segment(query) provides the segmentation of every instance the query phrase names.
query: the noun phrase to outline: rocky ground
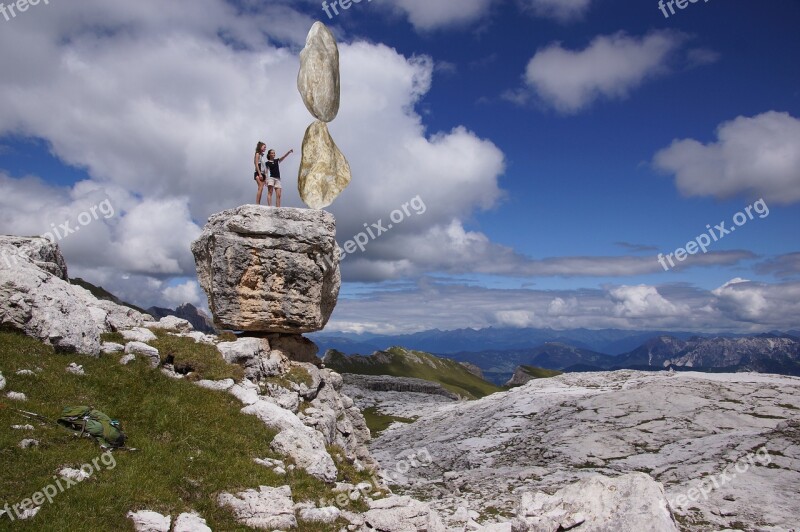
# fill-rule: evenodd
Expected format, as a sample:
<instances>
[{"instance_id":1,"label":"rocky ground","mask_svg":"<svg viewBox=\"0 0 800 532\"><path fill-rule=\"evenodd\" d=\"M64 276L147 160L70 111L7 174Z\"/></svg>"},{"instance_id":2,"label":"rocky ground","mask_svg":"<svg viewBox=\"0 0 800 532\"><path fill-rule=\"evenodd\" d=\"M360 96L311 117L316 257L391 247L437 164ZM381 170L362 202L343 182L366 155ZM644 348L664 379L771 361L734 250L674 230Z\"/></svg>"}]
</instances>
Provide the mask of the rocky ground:
<instances>
[{"instance_id":1,"label":"rocky ground","mask_svg":"<svg viewBox=\"0 0 800 532\"><path fill-rule=\"evenodd\" d=\"M672 511L682 530L796 530L800 517L800 378L755 374L652 373L623 371L607 373L571 374L531 382L522 387L468 403L436 404L425 411L421 403L414 404L420 419L411 425L395 424L372 443L371 450L383 467L390 470L409 450L424 447L432 459L422 467L408 468L402 491L432 503L450 524L462 530L469 514L480 522L505 521L519 512L520 502L531 503L531 494L541 490L550 494L575 482L599 474L614 477L633 472L645 472L663 485ZM402 412L392 405L387 410Z\"/></svg>"}]
</instances>

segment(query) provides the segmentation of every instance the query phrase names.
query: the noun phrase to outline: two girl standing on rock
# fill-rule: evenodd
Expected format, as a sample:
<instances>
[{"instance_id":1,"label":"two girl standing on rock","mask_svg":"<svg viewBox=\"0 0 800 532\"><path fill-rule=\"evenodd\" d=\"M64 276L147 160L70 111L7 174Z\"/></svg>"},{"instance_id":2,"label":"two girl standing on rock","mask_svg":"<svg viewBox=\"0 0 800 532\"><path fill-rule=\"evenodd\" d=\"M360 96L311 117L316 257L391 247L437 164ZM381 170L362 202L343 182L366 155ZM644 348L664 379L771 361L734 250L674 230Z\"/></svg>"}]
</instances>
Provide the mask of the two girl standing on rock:
<instances>
[{"instance_id":1,"label":"two girl standing on rock","mask_svg":"<svg viewBox=\"0 0 800 532\"><path fill-rule=\"evenodd\" d=\"M258 186L257 199L257 204L261 205L261 199L264 186L266 185L268 190L268 206L272 206L272 200L273 190L276 191L276 207L281 207L281 202L282 188L279 164L290 154L294 152L291 148L283 157L276 159L275 150L267 150L266 143L260 142L257 145L254 160L255 169L254 176Z\"/></svg>"}]
</instances>

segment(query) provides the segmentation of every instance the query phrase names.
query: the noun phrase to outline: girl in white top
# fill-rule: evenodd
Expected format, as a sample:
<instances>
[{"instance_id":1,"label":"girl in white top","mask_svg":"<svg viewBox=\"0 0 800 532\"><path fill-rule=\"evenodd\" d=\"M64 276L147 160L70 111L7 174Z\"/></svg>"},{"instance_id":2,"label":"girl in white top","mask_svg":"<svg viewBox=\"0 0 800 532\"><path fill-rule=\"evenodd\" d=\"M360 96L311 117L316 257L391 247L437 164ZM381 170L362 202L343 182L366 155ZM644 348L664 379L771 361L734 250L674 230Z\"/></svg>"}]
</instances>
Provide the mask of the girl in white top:
<instances>
[{"instance_id":1,"label":"girl in white top","mask_svg":"<svg viewBox=\"0 0 800 532\"><path fill-rule=\"evenodd\" d=\"M267 148L265 142L258 142L255 153L254 160L255 171L254 174L254 180L256 180L258 186L257 197L257 204L260 205L262 196L263 189L266 184L269 173L267 163Z\"/></svg>"}]
</instances>

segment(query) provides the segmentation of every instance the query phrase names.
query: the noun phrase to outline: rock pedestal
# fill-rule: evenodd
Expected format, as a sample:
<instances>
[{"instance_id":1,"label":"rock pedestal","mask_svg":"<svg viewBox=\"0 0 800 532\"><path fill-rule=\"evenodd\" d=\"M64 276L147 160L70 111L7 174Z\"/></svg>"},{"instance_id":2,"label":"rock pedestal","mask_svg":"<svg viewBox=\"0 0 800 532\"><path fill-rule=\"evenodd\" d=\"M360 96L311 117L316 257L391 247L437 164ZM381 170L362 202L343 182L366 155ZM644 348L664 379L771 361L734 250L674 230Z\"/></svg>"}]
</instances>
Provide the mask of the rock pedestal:
<instances>
[{"instance_id":1,"label":"rock pedestal","mask_svg":"<svg viewBox=\"0 0 800 532\"><path fill-rule=\"evenodd\" d=\"M247 205L212 215L201 236L192 245L199 281L207 295L215 323L219 328L251 332L299 334L322 330L335 307L341 282L338 253L335 238L335 218L325 211Z\"/></svg>"}]
</instances>

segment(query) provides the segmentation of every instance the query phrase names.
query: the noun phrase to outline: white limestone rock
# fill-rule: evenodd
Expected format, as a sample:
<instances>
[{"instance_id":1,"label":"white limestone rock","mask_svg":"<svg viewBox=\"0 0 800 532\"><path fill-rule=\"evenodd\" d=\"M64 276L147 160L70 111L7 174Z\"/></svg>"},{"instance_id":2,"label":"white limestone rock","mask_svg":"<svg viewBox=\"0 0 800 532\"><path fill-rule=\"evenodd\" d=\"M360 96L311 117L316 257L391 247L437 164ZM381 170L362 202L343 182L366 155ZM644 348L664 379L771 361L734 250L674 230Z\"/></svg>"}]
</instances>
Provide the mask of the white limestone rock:
<instances>
[{"instance_id":1,"label":"white limestone rock","mask_svg":"<svg viewBox=\"0 0 800 532\"><path fill-rule=\"evenodd\" d=\"M156 336L149 328L140 327L135 329L121 331L123 338L128 342L136 342L145 343L157 340Z\"/></svg>"},{"instance_id":2,"label":"white limestone rock","mask_svg":"<svg viewBox=\"0 0 800 532\"><path fill-rule=\"evenodd\" d=\"M329 524L333 523L341 516L341 512L339 508L332 506L316 508L303 508L298 512L300 520L305 522Z\"/></svg>"},{"instance_id":3,"label":"white limestone rock","mask_svg":"<svg viewBox=\"0 0 800 532\"><path fill-rule=\"evenodd\" d=\"M410 532L420 530L424 530L428 532L446 532L446 529L438 513L427 504L407 496L392 496L387 498L369 502L369 510L363 515L367 527L385 532Z\"/></svg>"},{"instance_id":4,"label":"white limestone rock","mask_svg":"<svg viewBox=\"0 0 800 532\"><path fill-rule=\"evenodd\" d=\"M206 520L202 518L199 514L192 512L190 513L183 513L179 515L175 522L172 532L212 532L212 529L207 524Z\"/></svg>"},{"instance_id":5,"label":"white limestone rock","mask_svg":"<svg viewBox=\"0 0 800 532\"><path fill-rule=\"evenodd\" d=\"M286 372L289 367L289 361L278 353L272 352L269 342L266 338L242 337L233 342L222 342L216 345L226 362L243 366L245 373L245 377L251 380L259 380L265 377L275 376Z\"/></svg>"},{"instance_id":6,"label":"white limestone rock","mask_svg":"<svg viewBox=\"0 0 800 532\"><path fill-rule=\"evenodd\" d=\"M73 362L68 365L65 371L74 375L81 376L85 376L85 371L82 365L78 365L78 364Z\"/></svg>"},{"instance_id":7,"label":"white limestone rock","mask_svg":"<svg viewBox=\"0 0 800 532\"><path fill-rule=\"evenodd\" d=\"M147 359L151 367L154 368L158 367L160 363L160 355L157 349L147 344L140 342L129 342L125 347L125 353L143 357Z\"/></svg>"},{"instance_id":8,"label":"white limestone rock","mask_svg":"<svg viewBox=\"0 0 800 532\"><path fill-rule=\"evenodd\" d=\"M235 381L232 379L225 379L220 381L206 380L202 380L195 382L196 385L210 390L219 391L228 391L235 385Z\"/></svg>"},{"instance_id":9,"label":"white limestone rock","mask_svg":"<svg viewBox=\"0 0 800 532\"><path fill-rule=\"evenodd\" d=\"M6 388L7 382L5 378L2 373L1 371L0 374L0 391L1 391Z\"/></svg>"},{"instance_id":10,"label":"white limestone rock","mask_svg":"<svg viewBox=\"0 0 800 532\"><path fill-rule=\"evenodd\" d=\"M101 345L101 352L104 354L113 354L117 353L124 352L125 346L121 344L112 342L103 342Z\"/></svg>"},{"instance_id":11,"label":"white limestone rock","mask_svg":"<svg viewBox=\"0 0 800 532\"><path fill-rule=\"evenodd\" d=\"M294 511L291 490L288 485L277 488L262 486L257 490L251 489L235 494L224 493L218 496L218 505L225 507L230 507L240 523L253 528L265 530L285 530L297 527L297 522Z\"/></svg>"},{"instance_id":12,"label":"white limestone rock","mask_svg":"<svg viewBox=\"0 0 800 532\"><path fill-rule=\"evenodd\" d=\"M306 129L302 146L302 153L298 179L298 190L302 201L312 209L322 209L332 204L333 202L351 182L352 175L349 163L334 141L325 122L316 121Z\"/></svg>"},{"instance_id":13,"label":"white limestone rock","mask_svg":"<svg viewBox=\"0 0 800 532\"><path fill-rule=\"evenodd\" d=\"M12 400L17 401L27 401L27 397L24 393L20 392L10 391L6 393L6 397Z\"/></svg>"},{"instance_id":14,"label":"white limestone rock","mask_svg":"<svg viewBox=\"0 0 800 532\"><path fill-rule=\"evenodd\" d=\"M133 525L136 532L169 532L171 524L171 517L162 515L156 512L145 510L134 512L128 512L127 517L133 521Z\"/></svg>"},{"instance_id":15,"label":"white limestone rock","mask_svg":"<svg viewBox=\"0 0 800 532\"><path fill-rule=\"evenodd\" d=\"M314 117L324 122L331 122L338 114L340 103L340 72L338 47L335 38L328 28L321 22L315 22L308 33L305 46L300 55L300 67L297 84L305 106Z\"/></svg>"},{"instance_id":16,"label":"white limestone rock","mask_svg":"<svg viewBox=\"0 0 800 532\"><path fill-rule=\"evenodd\" d=\"M182 333L191 333L194 329L193 325L187 320L170 315L162 318L157 322L151 322L144 325L149 329L167 330L176 331Z\"/></svg>"}]
</instances>

